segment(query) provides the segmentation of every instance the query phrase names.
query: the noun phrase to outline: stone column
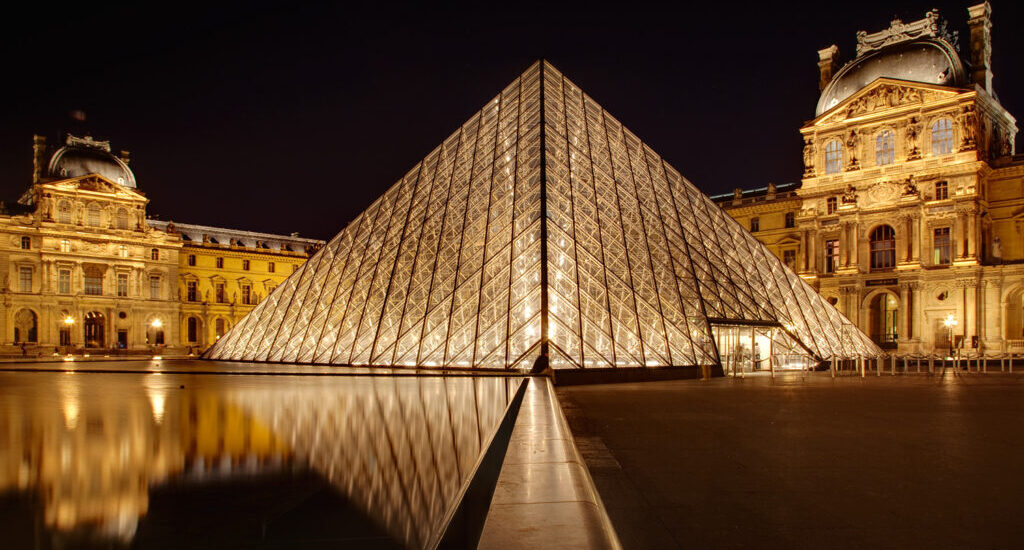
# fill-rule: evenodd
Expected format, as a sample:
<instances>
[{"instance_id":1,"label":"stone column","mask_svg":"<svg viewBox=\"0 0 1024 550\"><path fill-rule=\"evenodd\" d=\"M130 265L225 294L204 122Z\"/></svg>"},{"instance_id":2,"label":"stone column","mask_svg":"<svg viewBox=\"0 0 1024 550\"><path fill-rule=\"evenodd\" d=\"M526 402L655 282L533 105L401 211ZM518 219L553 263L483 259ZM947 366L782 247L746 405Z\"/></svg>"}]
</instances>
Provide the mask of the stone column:
<instances>
[{"instance_id":1,"label":"stone column","mask_svg":"<svg viewBox=\"0 0 1024 550\"><path fill-rule=\"evenodd\" d=\"M967 256L971 258L977 258L978 225L978 218L976 210L972 209L968 214L967 239L968 243Z\"/></svg>"},{"instance_id":2,"label":"stone column","mask_svg":"<svg viewBox=\"0 0 1024 550\"><path fill-rule=\"evenodd\" d=\"M899 328L899 338L902 342L908 340L912 334L911 328L912 316L911 305L909 301L910 291L910 283L900 283L900 310L902 314L901 321Z\"/></svg>"},{"instance_id":3,"label":"stone column","mask_svg":"<svg viewBox=\"0 0 1024 550\"><path fill-rule=\"evenodd\" d=\"M965 348L969 348L972 336L977 335L977 281L973 280L966 280L962 282L964 288L963 299L963 318L964 328L963 333L965 340L964 344Z\"/></svg>"},{"instance_id":4,"label":"stone column","mask_svg":"<svg viewBox=\"0 0 1024 550\"><path fill-rule=\"evenodd\" d=\"M860 263L859 252L859 232L857 222L850 223L850 230L851 250L852 256L851 267L859 270Z\"/></svg>"},{"instance_id":5,"label":"stone column","mask_svg":"<svg viewBox=\"0 0 1024 550\"><path fill-rule=\"evenodd\" d=\"M906 253L906 261L911 262L914 256L914 230L913 232L914 219L909 216L905 218L905 225L906 229L905 233Z\"/></svg>"},{"instance_id":6,"label":"stone column","mask_svg":"<svg viewBox=\"0 0 1024 550\"><path fill-rule=\"evenodd\" d=\"M996 353L1003 350L1002 318L1003 314L1001 300L1001 283L997 280L982 280L983 287L981 311L985 312L984 317L981 336L986 352Z\"/></svg>"},{"instance_id":7,"label":"stone column","mask_svg":"<svg viewBox=\"0 0 1024 550\"><path fill-rule=\"evenodd\" d=\"M922 241L923 229L922 231L923 217L917 216L912 219L912 231L913 235L912 242L912 260L916 262L921 262Z\"/></svg>"},{"instance_id":8,"label":"stone column","mask_svg":"<svg viewBox=\"0 0 1024 550\"><path fill-rule=\"evenodd\" d=\"M808 231L805 229L800 232L800 238L799 253L801 260L795 267L797 272L806 272L808 269L808 258L809 254L808 249Z\"/></svg>"},{"instance_id":9,"label":"stone column","mask_svg":"<svg viewBox=\"0 0 1024 550\"><path fill-rule=\"evenodd\" d=\"M913 315L911 319L911 331L913 340L920 343L924 335L923 333L925 329L923 313L922 283L915 282L910 285L911 291ZM918 343L918 348L921 346Z\"/></svg>"}]
</instances>

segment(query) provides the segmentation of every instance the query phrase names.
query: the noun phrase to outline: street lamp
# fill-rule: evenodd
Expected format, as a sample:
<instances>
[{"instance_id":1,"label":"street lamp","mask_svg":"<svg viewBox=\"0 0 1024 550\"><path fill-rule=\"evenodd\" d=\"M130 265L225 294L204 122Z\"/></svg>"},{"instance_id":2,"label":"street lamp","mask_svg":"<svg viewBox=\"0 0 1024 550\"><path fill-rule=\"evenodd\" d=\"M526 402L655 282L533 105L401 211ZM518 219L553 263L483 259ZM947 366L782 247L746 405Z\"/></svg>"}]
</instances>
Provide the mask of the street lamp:
<instances>
[{"instance_id":1,"label":"street lamp","mask_svg":"<svg viewBox=\"0 0 1024 550\"><path fill-rule=\"evenodd\" d=\"M70 326L74 324L75 322L74 318L70 316L68 316L63 319L64 324L70 327Z\"/></svg>"},{"instance_id":2,"label":"street lamp","mask_svg":"<svg viewBox=\"0 0 1024 550\"><path fill-rule=\"evenodd\" d=\"M152 320L151 325L152 327L157 329L162 327L162 322L159 318Z\"/></svg>"},{"instance_id":3,"label":"street lamp","mask_svg":"<svg viewBox=\"0 0 1024 550\"><path fill-rule=\"evenodd\" d=\"M943 323L947 327L949 340L950 352L949 354L952 358L954 349L953 340L953 333L954 327L959 323L952 313L948 314Z\"/></svg>"}]
</instances>

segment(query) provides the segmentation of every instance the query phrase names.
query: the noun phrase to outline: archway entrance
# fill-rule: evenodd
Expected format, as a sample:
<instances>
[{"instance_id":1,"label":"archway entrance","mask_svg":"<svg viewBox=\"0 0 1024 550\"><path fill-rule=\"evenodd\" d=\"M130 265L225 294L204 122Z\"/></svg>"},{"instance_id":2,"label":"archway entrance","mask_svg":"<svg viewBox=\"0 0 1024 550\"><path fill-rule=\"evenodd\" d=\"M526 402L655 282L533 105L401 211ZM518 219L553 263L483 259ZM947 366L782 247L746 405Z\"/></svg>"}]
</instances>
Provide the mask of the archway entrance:
<instances>
[{"instance_id":1,"label":"archway entrance","mask_svg":"<svg viewBox=\"0 0 1024 550\"><path fill-rule=\"evenodd\" d=\"M97 311L92 311L85 314L84 319L84 343L85 347L94 348L101 348L105 346L105 318L103 314Z\"/></svg>"},{"instance_id":2,"label":"archway entrance","mask_svg":"<svg viewBox=\"0 0 1024 550\"><path fill-rule=\"evenodd\" d=\"M882 349L891 349L897 347L898 334L899 302L894 294L887 292L882 292L872 298L869 307L869 335Z\"/></svg>"},{"instance_id":3,"label":"archway entrance","mask_svg":"<svg viewBox=\"0 0 1024 550\"><path fill-rule=\"evenodd\" d=\"M32 310L26 309L22 309L15 315L14 332L14 339L15 343L35 343L38 341L37 328L37 316Z\"/></svg>"}]
</instances>

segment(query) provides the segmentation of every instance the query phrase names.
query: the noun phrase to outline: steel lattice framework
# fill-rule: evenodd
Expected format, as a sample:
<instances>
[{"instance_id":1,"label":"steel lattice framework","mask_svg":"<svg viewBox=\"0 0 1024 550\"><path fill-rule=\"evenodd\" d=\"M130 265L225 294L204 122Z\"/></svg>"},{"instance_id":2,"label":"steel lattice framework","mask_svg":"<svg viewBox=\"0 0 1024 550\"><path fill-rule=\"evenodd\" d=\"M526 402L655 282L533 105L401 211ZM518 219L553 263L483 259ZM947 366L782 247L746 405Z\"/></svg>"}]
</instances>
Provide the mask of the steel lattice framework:
<instances>
[{"instance_id":1,"label":"steel lattice framework","mask_svg":"<svg viewBox=\"0 0 1024 550\"><path fill-rule=\"evenodd\" d=\"M719 362L711 327L715 323L768 323L779 327L792 344L819 359L844 358L881 353L867 337L720 208L546 61L532 66L397 182L210 349L208 359L359 365L502 369L528 367L542 354L557 369L715 364Z\"/></svg>"}]
</instances>

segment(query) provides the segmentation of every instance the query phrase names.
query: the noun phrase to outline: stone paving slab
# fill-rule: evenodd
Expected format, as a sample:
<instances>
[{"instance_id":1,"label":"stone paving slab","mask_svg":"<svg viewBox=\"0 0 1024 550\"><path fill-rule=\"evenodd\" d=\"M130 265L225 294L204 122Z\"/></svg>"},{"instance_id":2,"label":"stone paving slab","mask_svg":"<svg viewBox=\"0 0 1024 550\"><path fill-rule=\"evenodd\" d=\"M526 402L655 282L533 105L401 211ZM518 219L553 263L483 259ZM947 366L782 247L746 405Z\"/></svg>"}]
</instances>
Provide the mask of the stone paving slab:
<instances>
[{"instance_id":1,"label":"stone paving slab","mask_svg":"<svg viewBox=\"0 0 1024 550\"><path fill-rule=\"evenodd\" d=\"M843 377L833 380L826 372L756 378L661 382L558 388L559 398L600 495L624 548L1014 548L1024 543L1024 376L1017 374L954 374L942 376Z\"/></svg>"}]
</instances>

